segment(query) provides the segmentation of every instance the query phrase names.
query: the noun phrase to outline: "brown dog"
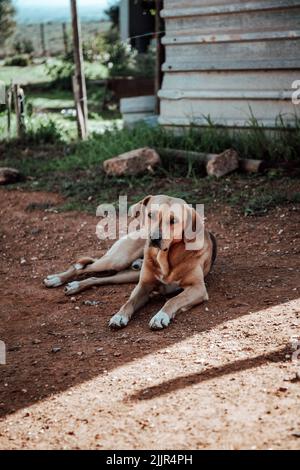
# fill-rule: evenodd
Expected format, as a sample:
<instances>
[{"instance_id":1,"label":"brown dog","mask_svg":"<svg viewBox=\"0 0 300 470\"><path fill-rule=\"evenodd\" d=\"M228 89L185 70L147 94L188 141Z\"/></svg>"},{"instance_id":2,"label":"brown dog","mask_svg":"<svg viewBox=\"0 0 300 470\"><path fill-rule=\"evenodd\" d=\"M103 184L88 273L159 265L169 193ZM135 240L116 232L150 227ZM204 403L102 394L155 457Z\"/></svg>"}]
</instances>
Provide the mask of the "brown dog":
<instances>
[{"instance_id":1,"label":"brown dog","mask_svg":"<svg viewBox=\"0 0 300 470\"><path fill-rule=\"evenodd\" d=\"M204 278L211 270L216 257L216 240L203 226L203 222L197 212L188 206L184 200L165 196L149 196L131 208L132 215L139 213L142 228L118 240L112 247L101 259L83 258L79 260L65 272L46 277L44 284L48 287L57 287L64 284L77 277L91 273L109 273L105 277L88 279L69 283L65 289L66 295L73 295L86 288L95 285L114 284L138 282L129 299L111 319L108 325L112 328L121 328L126 326L134 313L148 301L150 293L157 290L166 294L181 291L178 295L167 301L163 307L150 321L150 329L161 329L166 327L179 311L184 311L208 299ZM141 272L136 271L141 268Z\"/></svg>"}]
</instances>

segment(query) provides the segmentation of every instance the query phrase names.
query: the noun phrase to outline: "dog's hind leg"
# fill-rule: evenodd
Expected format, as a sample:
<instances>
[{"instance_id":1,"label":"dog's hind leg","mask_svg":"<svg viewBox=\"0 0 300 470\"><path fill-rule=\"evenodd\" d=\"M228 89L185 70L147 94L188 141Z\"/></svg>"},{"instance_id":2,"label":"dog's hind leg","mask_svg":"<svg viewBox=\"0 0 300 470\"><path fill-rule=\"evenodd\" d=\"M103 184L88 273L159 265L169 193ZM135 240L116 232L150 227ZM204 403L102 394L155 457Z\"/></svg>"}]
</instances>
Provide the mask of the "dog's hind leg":
<instances>
[{"instance_id":1,"label":"dog's hind leg","mask_svg":"<svg viewBox=\"0 0 300 470\"><path fill-rule=\"evenodd\" d=\"M99 285L115 284L132 283L138 283L140 274L138 271L128 270L127 271L123 271L116 274L112 276L110 276L99 278L92 277L81 281L74 281L68 284L65 288L65 295L73 295L91 287Z\"/></svg>"},{"instance_id":2,"label":"dog's hind leg","mask_svg":"<svg viewBox=\"0 0 300 470\"><path fill-rule=\"evenodd\" d=\"M47 287L57 287L61 286L73 278L78 276L80 271L84 270L89 264L93 264L96 260L92 258L85 257L79 259L64 272L58 273L53 275L49 275L44 281L44 285Z\"/></svg>"},{"instance_id":3,"label":"dog's hind leg","mask_svg":"<svg viewBox=\"0 0 300 470\"><path fill-rule=\"evenodd\" d=\"M92 258L84 257L77 260L67 271L49 276L44 281L45 287L58 287L82 275L94 273L116 273L124 270L130 267L138 259L142 257L145 243L145 239L139 238L135 239L129 236L125 236L115 243L102 258L96 260ZM134 265L132 269L136 269Z\"/></svg>"}]
</instances>

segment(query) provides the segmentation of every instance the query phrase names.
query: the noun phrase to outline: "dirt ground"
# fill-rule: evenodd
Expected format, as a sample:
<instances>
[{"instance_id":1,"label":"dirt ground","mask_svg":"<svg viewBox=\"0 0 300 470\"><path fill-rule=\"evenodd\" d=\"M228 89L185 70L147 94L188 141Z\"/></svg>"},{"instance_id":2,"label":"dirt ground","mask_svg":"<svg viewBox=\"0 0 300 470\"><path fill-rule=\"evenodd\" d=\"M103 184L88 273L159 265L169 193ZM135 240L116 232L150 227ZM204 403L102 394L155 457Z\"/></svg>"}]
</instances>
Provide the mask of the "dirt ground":
<instances>
[{"instance_id":1,"label":"dirt ground","mask_svg":"<svg viewBox=\"0 0 300 470\"><path fill-rule=\"evenodd\" d=\"M65 267L79 254L104 254L106 244L97 240L95 233L97 218L79 213L56 213L42 208L44 203L55 205L61 202L60 195L0 190L0 223L1 265L0 303L1 307L0 339L7 344L7 364L0 366L0 449L7 449L88 449L269 449L300 449L300 416L299 412L300 384L297 374L300 369L300 354L294 353L290 338L299 336L300 296L300 205L281 207L261 217L243 217L233 209L218 206L206 213L209 228L216 234L219 244L219 254L214 270L207 281L210 301L180 315L168 329L161 332L149 331L148 322L165 300L158 296L137 314L126 330L110 331L107 325L110 316L116 312L128 296L133 286L108 286L87 291L71 299L64 296L62 288L48 290L41 285L44 277ZM86 300L101 301L98 306L84 305Z\"/></svg>"}]
</instances>

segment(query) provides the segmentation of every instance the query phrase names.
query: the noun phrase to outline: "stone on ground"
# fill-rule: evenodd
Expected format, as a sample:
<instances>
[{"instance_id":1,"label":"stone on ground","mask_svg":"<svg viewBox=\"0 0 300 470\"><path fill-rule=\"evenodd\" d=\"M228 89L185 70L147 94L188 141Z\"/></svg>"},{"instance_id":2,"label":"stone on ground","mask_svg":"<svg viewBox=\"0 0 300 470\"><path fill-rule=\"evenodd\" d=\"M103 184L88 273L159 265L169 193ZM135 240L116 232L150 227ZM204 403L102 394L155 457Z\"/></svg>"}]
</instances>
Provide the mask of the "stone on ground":
<instances>
[{"instance_id":1,"label":"stone on ground","mask_svg":"<svg viewBox=\"0 0 300 470\"><path fill-rule=\"evenodd\" d=\"M207 164L207 174L210 176L214 176L219 178L238 169L239 165L239 157L236 151L232 149L228 149L222 153L213 157Z\"/></svg>"},{"instance_id":2,"label":"stone on ground","mask_svg":"<svg viewBox=\"0 0 300 470\"><path fill-rule=\"evenodd\" d=\"M157 152L150 148L145 147L145 148L136 149L113 158L105 161L103 165L105 172L109 175L117 176L130 175L135 175L143 173L148 171L152 172L154 167L161 163L160 158Z\"/></svg>"},{"instance_id":3,"label":"stone on ground","mask_svg":"<svg viewBox=\"0 0 300 470\"><path fill-rule=\"evenodd\" d=\"M15 183L21 180L23 178L22 177L19 171L13 168L0 167L0 185L3 185Z\"/></svg>"}]
</instances>

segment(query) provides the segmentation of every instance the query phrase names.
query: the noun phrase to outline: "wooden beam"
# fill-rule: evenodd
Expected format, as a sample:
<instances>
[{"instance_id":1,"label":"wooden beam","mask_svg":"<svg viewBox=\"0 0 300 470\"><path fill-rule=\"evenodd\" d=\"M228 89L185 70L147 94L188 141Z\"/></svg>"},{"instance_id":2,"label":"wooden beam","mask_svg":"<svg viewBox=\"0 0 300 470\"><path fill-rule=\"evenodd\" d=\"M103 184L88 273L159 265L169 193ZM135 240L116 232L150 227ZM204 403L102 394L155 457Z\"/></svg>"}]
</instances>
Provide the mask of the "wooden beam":
<instances>
[{"instance_id":1,"label":"wooden beam","mask_svg":"<svg viewBox=\"0 0 300 470\"><path fill-rule=\"evenodd\" d=\"M6 94L6 98L7 116L7 130L8 138L12 137L11 136L11 121L12 103L12 84L11 86L7 88Z\"/></svg>"},{"instance_id":2,"label":"wooden beam","mask_svg":"<svg viewBox=\"0 0 300 470\"><path fill-rule=\"evenodd\" d=\"M16 123L17 136L20 140L24 137L26 129L25 126L25 97L23 89L17 84L13 85L14 105L15 105Z\"/></svg>"},{"instance_id":3,"label":"wooden beam","mask_svg":"<svg viewBox=\"0 0 300 470\"><path fill-rule=\"evenodd\" d=\"M86 82L84 72L84 66L82 46L81 33L76 0L71 0L72 25L73 31L73 44L75 68L75 76L73 84L75 102L77 111L77 118L79 138L84 139L88 136L88 114L87 101Z\"/></svg>"},{"instance_id":4,"label":"wooden beam","mask_svg":"<svg viewBox=\"0 0 300 470\"><path fill-rule=\"evenodd\" d=\"M201 152L187 151L179 149L161 148L155 148L161 158L166 160L185 163L191 162L195 164L199 167L204 167L218 155L218 154L205 153ZM294 161L288 162L282 161L262 160L239 158L239 170L248 173L258 173L270 169L281 169L293 173L295 170L300 168L300 161Z\"/></svg>"},{"instance_id":5,"label":"wooden beam","mask_svg":"<svg viewBox=\"0 0 300 470\"><path fill-rule=\"evenodd\" d=\"M157 151L162 158L171 161L184 162L186 163L190 162L195 164L199 167L203 167L205 166L216 157L219 155L217 154L207 153L190 151L186 151L178 149L162 148L158 148ZM239 170L249 173L256 173L262 171L263 167L265 168L263 160L241 159L240 157L239 162Z\"/></svg>"},{"instance_id":6,"label":"wooden beam","mask_svg":"<svg viewBox=\"0 0 300 470\"><path fill-rule=\"evenodd\" d=\"M46 46L45 33L45 28L44 23L41 23L40 25L41 43L42 52L43 56L46 56L47 54Z\"/></svg>"},{"instance_id":7,"label":"wooden beam","mask_svg":"<svg viewBox=\"0 0 300 470\"><path fill-rule=\"evenodd\" d=\"M63 37L64 51L65 55L67 55L69 51L68 42L67 25L64 21L62 24L62 33Z\"/></svg>"},{"instance_id":8,"label":"wooden beam","mask_svg":"<svg viewBox=\"0 0 300 470\"><path fill-rule=\"evenodd\" d=\"M163 78L162 65L165 59L165 49L161 41L162 34L161 33L164 29L164 21L161 17L160 14L163 7L163 0L155 0L156 8L155 26L156 36L156 60L155 83L156 107L156 114L159 115L160 113L160 99L158 93L161 88Z\"/></svg>"}]
</instances>

